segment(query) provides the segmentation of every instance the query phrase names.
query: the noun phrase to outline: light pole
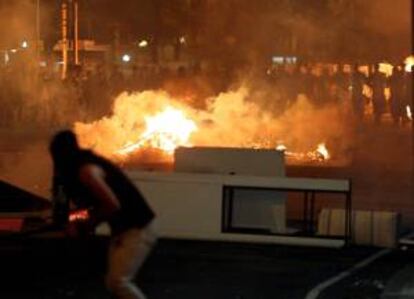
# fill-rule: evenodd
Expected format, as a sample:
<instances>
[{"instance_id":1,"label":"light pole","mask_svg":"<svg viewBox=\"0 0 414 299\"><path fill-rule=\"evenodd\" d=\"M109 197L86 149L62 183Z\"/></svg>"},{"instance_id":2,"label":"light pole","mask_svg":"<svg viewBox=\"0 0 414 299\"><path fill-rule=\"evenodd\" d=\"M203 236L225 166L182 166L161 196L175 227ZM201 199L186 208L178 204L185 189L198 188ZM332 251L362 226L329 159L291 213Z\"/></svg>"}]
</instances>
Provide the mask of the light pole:
<instances>
[{"instance_id":1,"label":"light pole","mask_svg":"<svg viewBox=\"0 0 414 299\"><path fill-rule=\"evenodd\" d=\"M61 25L62 25L61 29L62 37L61 41L62 51L62 67L61 78L62 80L66 79L67 74L68 54L68 50L67 29L67 16L68 18L67 11L67 4L64 0L61 5Z\"/></svg>"},{"instance_id":2,"label":"light pole","mask_svg":"<svg viewBox=\"0 0 414 299\"><path fill-rule=\"evenodd\" d=\"M78 0L63 0L61 6L61 26L62 38L61 42L62 48L62 59L63 63L62 70L62 79L66 78L68 74L68 70L73 71L73 67L80 64L79 53L79 46L78 23Z\"/></svg>"},{"instance_id":3,"label":"light pole","mask_svg":"<svg viewBox=\"0 0 414 299\"><path fill-rule=\"evenodd\" d=\"M74 20L74 25L73 23L74 29L74 37L73 35L74 41L74 59L75 65L79 65L80 64L79 55L79 35L78 16L78 0L74 0L73 8Z\"/></svg>"},{"instance_id":4,"label":"light pole","mask_svg":"<svg viewBox=\"0 0 414 299\"><path fill-rule=\"evenodd\" d=\"M35 41L37 63L39 62L40 52L40 0L36 0L36 43Z\"/></svg>"}]
</instances>

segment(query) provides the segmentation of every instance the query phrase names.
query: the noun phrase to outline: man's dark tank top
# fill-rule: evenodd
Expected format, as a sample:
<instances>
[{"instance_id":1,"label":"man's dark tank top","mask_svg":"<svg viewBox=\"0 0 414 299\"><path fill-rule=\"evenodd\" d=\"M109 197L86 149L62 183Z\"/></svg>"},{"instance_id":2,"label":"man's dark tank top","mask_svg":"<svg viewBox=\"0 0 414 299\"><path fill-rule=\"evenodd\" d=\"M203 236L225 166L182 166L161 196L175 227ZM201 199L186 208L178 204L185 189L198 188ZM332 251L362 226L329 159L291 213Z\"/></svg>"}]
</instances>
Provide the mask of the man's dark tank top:
<instances>
[{"instance_id":1,"label":"man's dark tank top","mask_svg":"<svg viewBox=\"0 0 414 299\"><path fill-rule=\"evenodd\" d=\"M121 209L112 216L108 221L114 234L122 232L133 227L143 228L156 216L147 203L144 197L137 188L131 181L122 171L122 170L104 158L97 155L90 151L82 150L78 155L76 168L78 174L81 167L87 164L93 164L99 166L104 170L106 183L110 186L112 190L120 202ZM82 201L88 206L92 207L97 204L93 195L82 185L78 179L76 182L72 181L70 190L75 192L74 197L79 196ZM79 175L75 176L73 177L79 177Z\"/></svg>"}]
</instances>

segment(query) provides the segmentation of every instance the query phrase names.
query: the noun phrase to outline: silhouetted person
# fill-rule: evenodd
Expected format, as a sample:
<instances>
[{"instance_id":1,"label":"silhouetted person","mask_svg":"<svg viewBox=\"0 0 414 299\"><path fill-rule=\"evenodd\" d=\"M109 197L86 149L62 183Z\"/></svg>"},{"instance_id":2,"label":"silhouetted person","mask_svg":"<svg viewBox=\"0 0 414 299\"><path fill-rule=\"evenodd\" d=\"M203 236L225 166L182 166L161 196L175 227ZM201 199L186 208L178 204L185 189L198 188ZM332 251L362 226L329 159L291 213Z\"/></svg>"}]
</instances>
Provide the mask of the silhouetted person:
<instances>
[{"instance_id":1,"label":"silhouetted person","mask_svg":"<svg viewBox=\"0 0 414 299\"><path fill-rule=\"evenodd\" d=\"M286 98L287 106L291 106L296 102L297 98L297 74L298 72L295 67L290 66L286 65L285 67L284 80L285 83L284 87Z\"/></svg>"},{"instance_id":2,"label":"silhouetted person","mask_svg":"<svg viewBox=\"0 0 414 299\"><path fill-rule=\"evenodd\" d=\"M386 101L385 97L384 90L386 86L386 80L385 75L380 72L379 69L379 64L377 64L375 68L375 72L373 73L371 78L372 90L373 94L372 96L373 110L375 121L379 123L381 119L382 114L385 112L386 105Z\"/></svg>"},{"instance_id":3,"label":"silhouetted person","mask_svg":"<svg viewBox=\"0 0 414 299\"><path fill-rule=\"evenodd\" d=\"M292 94L291 77L291 75L284 65L283 67L282 67L278 69L276 83L278 88L281 95L281 101L280 105L281 105L283 111L288 108Z\"/></svg>"},{"instance_id":4,"label":"silhouetted person","mask_svg":"<svg viewBox=\"0 0 414 299\"><path fill-rule=\"evenodd\" d=\"M151 225L155 215L140 192L119 168L107 160L88 150L80 149L76 137L72 131L62 131L55 135L50 145L50 151L54 164L54 171L53 190L63 190L64 194L79 208L88 209L90 215L87 224L91 228L102 222L107 222L111 228L112 236L108 256L108 270L106 278L107 287L115 298L141 299L145 298L144 294L133 284L132 280L150 252L156 240Z\"/></svg>"},{"instance_id":5,"label":"silhouetted person","mask_svg":"<svg viewBox=\"0 0 414 299\"><path fill-rule=\"evenodd\" d=\"M309 99L311 95L310 88L310 75L308 69L305 65L301 65L303 66L299 66L299 69L296 76L297 76L297 93L300 94L305 94Z\"/></svg>"},{"instance_id":6,"label":"silhouetted person","mask_svg":"<svg viewBox=\"0 0 414 299\"><path fill-rule=\"evenodd\" d=\"M407 106L410 107L412 114L413 107L412 103L413 91L413 82L414 66L411 66L411 68L409 72L405 71L403 73L403 84L404 88L403 89L402 105L406 110ZM404 113L404 117L403 120L405 121L409 121L410 119L407 114L408 113Z\"/></svg>"},{"instance_id":7,"label":"silhouetted person","mask_svg":"<svg viewBox=\"0 0 414 299\"><path fill-rule=\"evenodd\" d=\"M363 87L366 82L366 78L365 77L358 69L358 65L355 65L353 69L351 82L352 86L352 97L351 95L353 111L356 117L361 120L363 119L364 112L365 100L363 94Z\"/></svg>"},{"instance_id":8,"label":"silhouetted person","mask_svg":"<svg viewBox=\"0 0 414 299\"><path fill-rule=\"evenodd\" d=\"M397 66L393 69L393 73L390 79L391 96L390 100L391 108L391 113L394 121L397 125L403 118L405 114L404 98L405 94L404 85L404 77L403 70L401 66Z\"/></svg>"},{"instance_id":9,"label":"silhouetted person","mask_svg":"<svg viewBox=\"0 0 414 299\"><path fill-rule=\"evenodd\" d=\"M317 106L322 106L329 102L329 85L330 79L328 70L324 68L322 68L320 75L318 78L316 86L316 96L315 100L317 104Z\"/></svg>"},{"instance_id":10,"label":"silhouetted person","mask_svg":"<svg viewBox=\"0 0 414 299\"><path fill-rule=\"evenodd\" d=\"M344 64L339 64L338 66L338 70L335 77L336 77L337 87L338 88L337 93L338 97L338 101L342 102L345 101L349 101L351 94L352 78L352 74L348 71L346 71L346 65Z\"/></svg>"},{"instance_id":11,"label":"silhouetted person","mask_svg":"<svg viewBox=\"0 0 414 299\"><path fill-rule=\"evenodd\" d=\"M338 104L340 101L340 86L342 78L341 79L342 73L341 75L342 70L339 69L339 66L335 66L335 68L331 69L328 74L329 75L327 80L328 88L328 102L335 104Z\"/></svg>"}]
</instances>

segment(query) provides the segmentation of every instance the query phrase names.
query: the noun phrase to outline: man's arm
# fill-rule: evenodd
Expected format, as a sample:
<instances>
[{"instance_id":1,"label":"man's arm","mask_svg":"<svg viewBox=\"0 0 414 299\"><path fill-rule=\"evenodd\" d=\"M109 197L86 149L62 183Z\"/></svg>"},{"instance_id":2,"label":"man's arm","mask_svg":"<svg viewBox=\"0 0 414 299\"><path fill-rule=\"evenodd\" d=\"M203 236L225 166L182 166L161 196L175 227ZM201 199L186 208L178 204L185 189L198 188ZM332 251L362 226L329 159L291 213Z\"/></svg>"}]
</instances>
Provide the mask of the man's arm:
<instances>
[{"instance_id":1,"label":"man's arm","mask_svg":"<svg viewBox=\"0 0 414 299\"><path fill-rule=\"evenodd\" d=\"M96 221L103 221L109 219L114 213L120 209L120 203L118 199L110 187L105 180L105 174L104 170L100 167L96 165L92 164L85 164L80 170L80 181L90 190L94 197L98 202L94 215L97 218Z\"/></svg>"}]
</instances>

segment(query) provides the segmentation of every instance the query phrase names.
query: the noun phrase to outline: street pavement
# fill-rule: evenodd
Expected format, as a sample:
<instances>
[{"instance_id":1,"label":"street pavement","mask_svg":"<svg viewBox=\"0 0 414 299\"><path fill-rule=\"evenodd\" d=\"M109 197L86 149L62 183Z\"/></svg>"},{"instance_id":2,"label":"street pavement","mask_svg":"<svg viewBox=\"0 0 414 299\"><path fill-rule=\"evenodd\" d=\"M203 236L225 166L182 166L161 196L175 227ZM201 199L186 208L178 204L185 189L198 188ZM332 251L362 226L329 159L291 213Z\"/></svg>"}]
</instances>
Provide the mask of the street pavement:
<instances>
[{"instance_id":1,"label":"street pavement","mask_svg":"<svg viewBox=\"0 0 414 299\"><path fill-rule=\"evenodd\" d=\"M357 247L339 249L296 247L269 245L214 242L160 240L144 267L136 279L150 299L222 298L235 299L312 298L308 295L315 287L345 272L378 252L382 249ZM17 240L0 239L0 298L12 299L19 298L89 298L110 298L104 289L105 255L107 239L65 239L48 237ZM400 297L407 294L412 296L414 288L414 267L413 252L395 249L390 251L371 263L361 268L319 292L317 298L353 299L366 298L392 299L413 297Z\"/></svg>"},{"instance_id":2,"label":"street pavement","mask_svg":"<svg viewBox=\"0 0 414 299\"><path fill-rule=\"evenodd\" d=\"M387 286L382 294L381 299L410 299L414 298L414 264L412 260L396 273L388 282Z\"/></svg>"}]
</instances>

